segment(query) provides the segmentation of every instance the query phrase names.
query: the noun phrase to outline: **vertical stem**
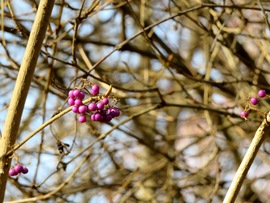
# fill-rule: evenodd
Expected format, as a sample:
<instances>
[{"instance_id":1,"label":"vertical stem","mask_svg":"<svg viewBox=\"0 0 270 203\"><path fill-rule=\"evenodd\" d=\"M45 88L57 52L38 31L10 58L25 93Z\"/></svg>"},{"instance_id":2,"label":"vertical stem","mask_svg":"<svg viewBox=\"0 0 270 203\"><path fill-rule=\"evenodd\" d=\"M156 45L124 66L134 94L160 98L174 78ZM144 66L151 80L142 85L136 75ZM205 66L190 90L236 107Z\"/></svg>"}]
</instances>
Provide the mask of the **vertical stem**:
<instances>
[{"instance_id":1,"label":"vertical stem","mask_svg":"<svg viewBox=\"0 0 270 203\"><path fill-rule=\"evenodd\" d=\"M42 0L39 5L36 16L28 42L26 48L25 53L18 75L9 108L4 127L2 139L0 141L0 202L3 202L8 175L8 171L10 167L11 159L5 155L14 145L16 140L16 139L26 98L28 93L32 78L38 58L46 32L52 10L54 4L54 0Z\"/></svg>"},{"instance_id":2,"label":"vertical stem","mask_svg":"<svg viewBox=\"0 0 270 203\"><path fill-rule=\"evenodd\" d=\"M233 203L235 200L239 192L247 174L249 169L253 162L254 158L255 158L260 147L265 139L268 134L269 136L270 128L270 112L269 112L266 119L265 119L257 130L253 139L237 171L224 199L223 203Z\"/></svg>"}]
</instances>

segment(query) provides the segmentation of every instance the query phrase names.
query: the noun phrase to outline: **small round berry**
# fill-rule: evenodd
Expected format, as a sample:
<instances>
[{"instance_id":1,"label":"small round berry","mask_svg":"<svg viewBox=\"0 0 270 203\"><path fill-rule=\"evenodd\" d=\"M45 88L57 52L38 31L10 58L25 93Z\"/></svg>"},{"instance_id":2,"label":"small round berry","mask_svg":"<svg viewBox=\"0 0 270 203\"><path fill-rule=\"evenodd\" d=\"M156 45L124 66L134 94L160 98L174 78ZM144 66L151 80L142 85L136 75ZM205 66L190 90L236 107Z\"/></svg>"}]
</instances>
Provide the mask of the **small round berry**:
<instances>
[{"instance_id":1,"label":"small round berry","mask_svg":"<svg viewBox=\"0 0 270 203\"><path fill-rule=\"evenodd\" d=\"M240 114L241 117L243 118L247 118L249 116L249 112L247 111L242 111Z\"/></svg>"},{"instance_id":2,"label":"small round berry","mask_svg":"<svg viewBox=\"0 0 270 203\"><path fill-rule=\"evenodd\" d=\"M259 90L258 93L258 97L262 98L266 96L266 91L264 90Z\"/></svg>"},{"instance_id":3,"label":"small round berry","mask_svg":"<svg viewBox=\"0 0 270 203\"><path fill-rule=\"evenodd\" d=\"M88 105L88 109L91 111L93 111L97 110L97 105L95 103L91 103Z\"/></svg>"},{"instance_id":4,"label":"small round berry","mask_svg":"<svg viewBox=\"0 0 270 203\"><path fill-rule=\"evenodd\" d=\"M100 89L98 85L96 84L95 83L92 87L92 89L91 93L94 95L100 94L99 93L99 89Z\"/></svg>"},{"instance_id":5,"label":"small round berry","mask_svg":"<svg viewBox=\"0 0 270 203\"><path fill-rule=\"evenodd\" d=\"M18 175L18 174L15 169L10 169L8 173L9 173L10 176L14 176Z\"/></svg>"},{"instance_id":6,"label":"small round berry","mask_svg":"<svg viewBox=\"0 0 270 203\"><path fill-rule=\"evenodd\" d=\"M254 105L256 105L260 102L259 101L257 98L253 97L250 99L250 103Z\"/></svg>"},{"instance_id":7,"label":"small round berry","mask_svg":"<svg viewBox=\"0 0 270 203\"><path fill-rule=\"evenodd\" d=\"M23 172L23 174L27 174L28 172L28 168L24 167L23 168L22 174Z\"/></svg>"},{"instance_id":8,"label":"small round berry","mask_svg":"<svg viewBox=\"0 0 270 203\"><path fill-rule=\"evenodd\" d=\"M99 113L95 113L95 118L94 116L95 121L102 121L103 120L103 116Z\"/></svg>"},{"instance_id":9,"label":"small round berry","mask_svg":"<svg viewBox=\"0 0 270 203\"><path fill-rule=\"evenodd\" d=\"M78 120L81 124L82 123L86 122L86 116L85 115L80 115L82 116L79 116Z\"/></svg>"},{"instance_id":10,"label":"small round berry","mask_svg":"<svg viewBox=\"0 0 270 203\"><path fill-rule=\"evenodd\" d=\"M107 115L107 111L104 109L105 110L100 110L99 112L102 116L106 116Z\"/></svg>"},{"instance_id":11,"label":"small round berry","mask_svg":"<svg viewBox=\"0 0 270 203\"><path fill-rule=\"evenodd\" d=\"M112 115L108 114L110 115L106 115L104 118L105 123L106 122L110 122L113 118Z\"/></svg>"},{"instance_id":12,"label":"small round berry","mask_svg":"<svg viewBox=\"0 0 270 203\"><path fill-rule=\"evenodd\" d=\"M77 106L73 106L72 109L73 112L75 113L79 113L78 107Z\"/></svg>"},{"instance_id":13,"label":"small round berry","mask_svg":"<svg viewBox=\"0 0 270 203\"><path fill-rule=\"evenodd\" d=\"M80 105L78 109L79 113L86 113L88 109L87 106L83 105L81 105L81 107Z\"/></svg>"},{"instance_id":14,"label":"small round berry","mask_svg":"<svg viewBox=\"0 0 270 203\"><path fill-rule=\"evenodd\" d=\"M106 105L109 103L109 99L106 97L105 96L102 100L102 102L105 106Z\"/></svg>"},{"instance_id":15,"label":"small round berry","mask_svg":"<svg viewBox=\"0 0 270 203\"><path fill-rule=\"evenodd\" d=\"M99 93L99 91L95 91L93 90L91 91L92 95L98 95Z\"/></svg>"},{"instance_id":16,"label":"small round berry","mask_svg":"<svg viewBox=\"0 0 270 203\"><path fill-rule=\"evenodd\" d=\"M17 173L18 174L22 172L23 170L23 166L21 164L17 164L14 168L14 169Z\"/></svg>"},{"instance_id":17,"label":"small round berry","mask_svg":"<svg viewBox=\"0 0 270 203\"><path fill-rule=\"evenodd\" d=\"M85 94L85 93L81 91L80 91L78 96L76 97L82 100L83 98L84 100Z\"/></svg>"},{"instance_id":18,"label":"small round berry","mask_svg":"<svg viewBox=\"0 0 270 203\"><path fill-rule=\"evenodd\" d=\"M73 106L75 104L75 100L73 98L69 98L68 100L68 104L71 106Z\"/></svg>"},{"instance_id":19,"label":"small round berry","mask_svg":"<svg viewBox=\"0 0 270 203\"><path fill-rule=\"evenodd\" d=\"M76 97L78 97L80 94L80 90L77 89L73 91L73 95Z\"/></svg>"},{"instance_id":20,"label":"small round berry","mask_svg":"<svg viewBox=\"0 0 270 203\"><path fill-rule=\"evenodd\" d=\"M97 107L100 111L101 110L104 108L104 104L101 102L100 101L97 105Z\"/></svg>"},{"instance_id":21,"label":"small round berry","mask_svg":"<svg viewBox=\"0 0 270 203\"><path fill-rule=\"evenodd\" d=\"M95 91L99 91L100 88L99 87L97 84L95 84L92 86L92 90Z\"/></svg>"},{"instance_id":22,"label":"small round berry","mask_svg":"<svg viewBox=\"0 0 270 203\"><path fill-rule=\"evenodd\" d=\"M95 114L97 113L93 113L91 116L91 120L93 121L97 121L95 119Z\"/></svg>"},{"instance_id":23,"label":"small round berry","mask_svg":"<svg viewBox=\"0 0 270 203\"><path fill-rule=\"evenodd\" d=\"M108 111L111 116L112 114L112 117L118 117L120 114L120 110L118 108L114 107L115 108L110 108Z\"/></svg>"},{"instance_id":24,"label":"small round berry","mask_svg":"<svg viewBox=\"0 0 270 203\"><path fill-rule=\"evenodd\" d=\"M68 93L68 94L70 98L74 98L74 93L73 95L74 90L70 90Z\"/></svg>"},{"instance_id":25,"label":"small round berry","mask_svg":"<svg viewBox=\"0 0 270 203\"><path fill-rule=\"evenodd\" d=\"M74 105L79 106L83 105L82 104L82 100L81 99L77 99L74 101Z\"/></svg>"}]
</instances>

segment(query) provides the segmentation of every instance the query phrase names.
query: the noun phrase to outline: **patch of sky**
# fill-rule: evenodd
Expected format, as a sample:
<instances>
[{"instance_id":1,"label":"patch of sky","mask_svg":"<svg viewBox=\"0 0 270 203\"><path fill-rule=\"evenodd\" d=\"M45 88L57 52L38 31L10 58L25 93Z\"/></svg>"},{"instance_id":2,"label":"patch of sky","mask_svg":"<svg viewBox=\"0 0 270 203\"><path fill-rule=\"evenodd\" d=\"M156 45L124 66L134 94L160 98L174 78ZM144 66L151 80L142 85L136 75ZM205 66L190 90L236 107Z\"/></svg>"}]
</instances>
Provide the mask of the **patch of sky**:
<instances>
[{"instance_id":1,"label":"patch of sky","mask_svg":"<svg viewBox=\"0 0 270 203\"><path fill-rule=\"evenodd\" d=\"M111 201L107 200L109 199L104 196L106 195L104 195L100 193L101 194L94 195L91 199L90 203L102 203L100 202L104 203L108 203Z\"/></svg>"},{"instance_id":2,"label":"patch of sky","mask_svg":"<svg viewBox=\"0 0 270 203\"><path fill-rule=\"evenodd\" d=\"M167 120L164 118L166 115L164 112L160 112L156 117L156 129L159 129L157 130L163 134L166 134L166 128L168 124Z\"/></svg>"},{"instance_id":3,"label":"patch of sky","mask_svg":"<svg viewBox=\"0 0 270 203\"><path fill-rule=\"evenodd\" d=\"M101 21L101 22L105 22L111 19L115 14L115 10L103 10L98 12L98 16Z\"/></svg>"},{"instance_id":4,"label":"patch of sky","mask_svg":"<svg viewBox=\"0 0 270 203\"><path fill-rule=\"evenodd\" d=\"M191 62L193 67L197 69L197 71L201 74L205 74L205 61L203 53L201 50L195 50L194 54L193 55L192 60Z\"/></svg>"},{"instance_id":5,"label":"patch of sky","mask_svg":"<svg viewBox=\"0 0 270 203\"><path fill-rule=\"evenodd\" d=\"M212 98L215 103L222 104L226 102L226 97L225 97L222 95L215 93L212 95Z\"/></svg>"}]
</instances>

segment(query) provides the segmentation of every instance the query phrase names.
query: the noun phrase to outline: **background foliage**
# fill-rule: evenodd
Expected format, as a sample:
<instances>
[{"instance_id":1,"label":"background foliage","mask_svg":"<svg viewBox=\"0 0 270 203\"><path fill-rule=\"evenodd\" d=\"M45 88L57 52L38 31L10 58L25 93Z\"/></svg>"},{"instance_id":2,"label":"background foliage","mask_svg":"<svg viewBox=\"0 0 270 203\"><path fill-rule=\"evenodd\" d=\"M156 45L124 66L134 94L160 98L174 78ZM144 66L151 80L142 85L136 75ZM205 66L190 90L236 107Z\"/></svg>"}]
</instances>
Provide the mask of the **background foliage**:
<instances>
[{"instance_id":1,"label":"background foliage","mask_svg":"<svg viewBox=\"0 0 270 203\"><path fill-rule=\"evenodd\" d=\"M85 124L77 123L74 113L68 113L54 122L21 146L13 157L13 166L18 161L29 168L29 174L9 179L5 201L15 201L32 197L39 197L56 190L54 194L48 196L46 202L218 202L222 201L254 133L269 106L266 100L260 100L260 111L252 110L247 122L238 115L244 109L248 97L255 96L260 88L269 92L269 34L269 18L270 4L261 0L207 1L180 1L172 0L148 1L142 0L126 1L108 0L100 1L58 0L55 5L45 39L27 100L17 141L22 142L28 135L58 112L68 107L66 103L68 89L78 86L82 80L99 84L104 94L111 84L113 89L111 94L118 98L118 106L121 110L121 116L106 125L89 121ZM39 2L26 0L19 2L1 0L1 45L0 49L1 109L0 120L3 125L16 78ZM270 146L266 141L258 154L238 197L238 202L266 202L270 198L269 183L269 160Z\"/></svg>"}]
</instances>

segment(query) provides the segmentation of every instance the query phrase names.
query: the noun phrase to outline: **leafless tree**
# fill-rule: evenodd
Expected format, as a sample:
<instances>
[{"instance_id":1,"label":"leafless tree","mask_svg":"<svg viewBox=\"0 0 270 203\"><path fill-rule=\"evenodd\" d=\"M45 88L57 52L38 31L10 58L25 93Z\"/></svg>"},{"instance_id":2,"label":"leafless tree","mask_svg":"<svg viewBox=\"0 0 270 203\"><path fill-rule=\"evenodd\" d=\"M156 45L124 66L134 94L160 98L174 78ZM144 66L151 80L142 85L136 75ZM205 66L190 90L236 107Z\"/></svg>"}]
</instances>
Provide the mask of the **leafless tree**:
<instances>
[{"instance_id":1,"label":"leafless tree","mask_svg":"<svg viewBox=\"0 0 270 203\"><path fill-rule=\"evenodd\" d=\"M270 197L269 166L270 145L267 138L269 131L269 95L259 99L259 105L253 105L248 101L252 97L257 97L258 90L262 89L269 93L270 65L269 51L270 27L268 16L270 4L262 0L195 1L181 0L91 0L21 1L1 0L1 44L0 49L1 109L0 118L2 135L0 141L0 202L105 202L128 203L143 202L147 203L214 202L267 202ZM78 114L74 114L67 102L69 90L80 89L86 93L86 105L95 98L90 92L93 84L100 85L100 98L104 95L110 99L110 104L120 109L121 115L108 122L92 121L89 115L85 123L78 122ZM8 170L19 163L28 168L30 172L9 177ZM239 117L243 110L250 114L244 118Z\"/></svg>"}]
</instances>

